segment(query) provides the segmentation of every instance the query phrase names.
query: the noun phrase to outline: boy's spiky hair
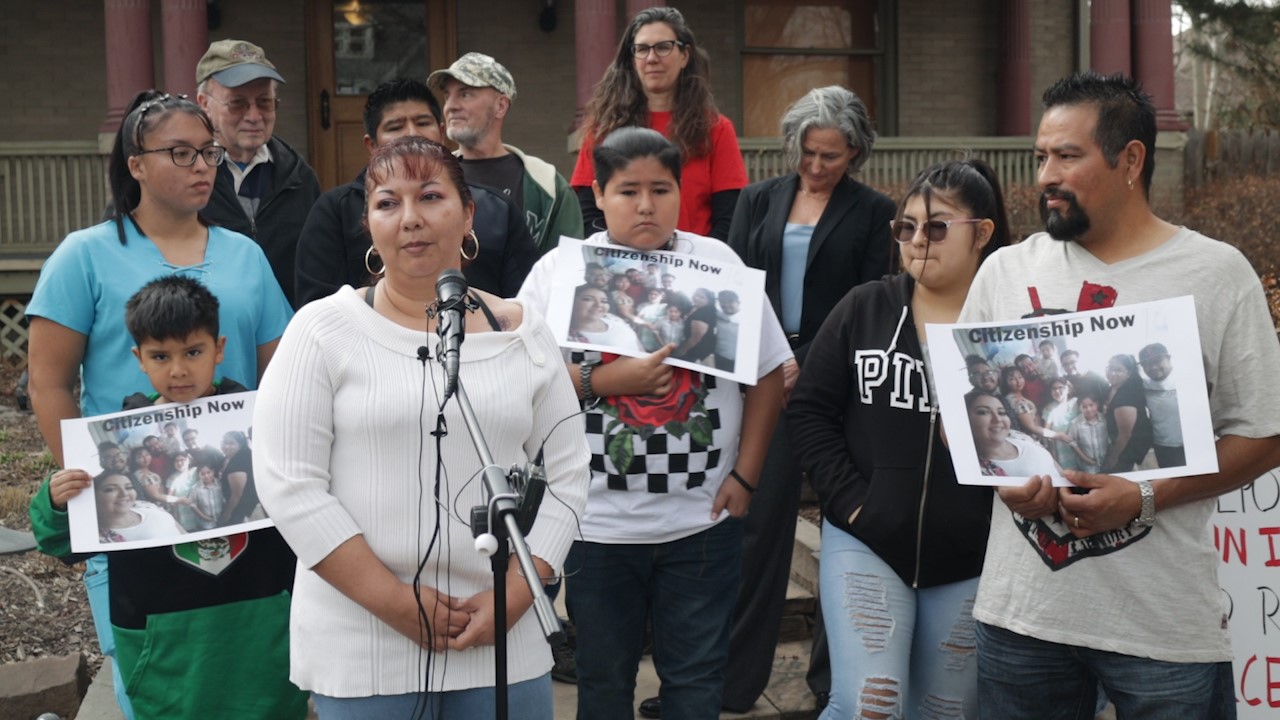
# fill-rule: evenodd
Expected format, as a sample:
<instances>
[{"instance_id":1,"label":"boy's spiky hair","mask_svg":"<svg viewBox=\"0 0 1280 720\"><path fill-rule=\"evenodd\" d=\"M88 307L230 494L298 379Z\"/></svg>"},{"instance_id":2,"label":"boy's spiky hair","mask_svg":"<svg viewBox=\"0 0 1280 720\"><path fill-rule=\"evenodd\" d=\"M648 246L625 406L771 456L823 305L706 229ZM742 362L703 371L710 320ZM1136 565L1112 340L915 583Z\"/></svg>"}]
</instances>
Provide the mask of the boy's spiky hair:
<instances>
[{"instance_id":1,"label":"boy's spiky hair","mask_svg":"<svg viewBox=\"0 0 1280 720\"><path fill-rule=\"evenodd\" d=\"M126 325L135 343L139 345L146 340L183 339L200 330L208 331L215 339L219 336L219 302L206 286L194 279L178 275L169 275L150 281L130 298L126 305Z\"/></svg>"}]
</instances>

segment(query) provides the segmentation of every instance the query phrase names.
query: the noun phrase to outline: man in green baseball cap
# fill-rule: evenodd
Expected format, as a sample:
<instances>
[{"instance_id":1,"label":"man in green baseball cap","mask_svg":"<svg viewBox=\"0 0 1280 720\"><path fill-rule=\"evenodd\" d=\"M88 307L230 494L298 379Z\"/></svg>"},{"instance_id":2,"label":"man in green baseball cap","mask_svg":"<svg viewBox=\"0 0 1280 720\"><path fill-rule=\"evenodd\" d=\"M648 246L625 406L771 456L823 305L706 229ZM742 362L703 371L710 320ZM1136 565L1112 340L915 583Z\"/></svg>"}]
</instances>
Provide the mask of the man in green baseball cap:
<instances>
[{"instance_id":1,"label":"man in green baseball cap","mask_svg":"<svg viewBox=\"0 0 1280 720\"><path fill-rule=\"evenodd\" d=\"M294 269L297 241L310 209L320 194L319 182L313 170L294 149L273 134L279 102L277 87L285 81L261 47L244 40L226 39L212 43L196 67L197 101L213 123L215 140L227 149L228 161L219 166L213 193L204 213L211 222L252 237L261 246L286 297L294 303Z\"/></svg>"}]
</instances>

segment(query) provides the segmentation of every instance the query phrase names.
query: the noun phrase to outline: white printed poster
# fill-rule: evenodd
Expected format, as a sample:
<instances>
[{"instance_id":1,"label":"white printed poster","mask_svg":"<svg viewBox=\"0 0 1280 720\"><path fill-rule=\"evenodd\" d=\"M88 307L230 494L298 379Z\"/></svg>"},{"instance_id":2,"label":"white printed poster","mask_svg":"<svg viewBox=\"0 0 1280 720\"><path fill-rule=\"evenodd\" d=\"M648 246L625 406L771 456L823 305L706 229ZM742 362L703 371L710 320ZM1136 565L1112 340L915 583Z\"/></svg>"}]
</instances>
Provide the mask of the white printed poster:
<instances>
[{"instance_id":1,"label":"white printed poster","mask_svg":"<svg viewBox=\"0 0 1280 720\"><path fill-rule=\"evenodd\" d=\"M1219 557L1219 581L1232 642L1234 683L1239 720L1270 720L1280 715L1280 469L1273 469L1247 486L1220 496L1211 522L1214 545Z\"/></svg>"},{"instance_id":2,"label":"white printed poster","mask_svg":"<svg viewBox=\"0 0 1280 720\"><path fill-rule=\"evenodd\" d=\"M255 391L205 397L186 405L168 404L99 416L62 420L62 435L66 467L83 469L93 477L92 487L67 502L73 551L94 552L164 546L220 537L273 525L258 501L252 466L252 420Z\"/></svg>"},{"instance_id":3,"label":"white printed poster","mask_svg":"<svg viewBox=\"0 0 1280 720\"><path fill-rule=\"evenodd\" d=\"M636 357L646 356L669 345L675 347L666 364L723 377L748 385L755 385L765 278L761 270L676 252L642 251L620 246L588 244L569 238L560 238L561 261L553 281L546 322L562 347L600 351ZM737 358L751 359L738 364Z\"/></svg>"},{"instance_id":4,"label":"white printed poster","mask_svg":"<svg viewBox=\"0 0 1280 720\"><path fill-rule=\"evenodd\" d=\"M1069 485L1063 470L1113 474L1136 481L1216 472L1217 460L1193 298L1184 296L1155 302L1002 322L926 326L933 379L959 482L978 485L1022 485L1032 476L1050 476L1059 487Z\"/></svg>"}]
</instances>

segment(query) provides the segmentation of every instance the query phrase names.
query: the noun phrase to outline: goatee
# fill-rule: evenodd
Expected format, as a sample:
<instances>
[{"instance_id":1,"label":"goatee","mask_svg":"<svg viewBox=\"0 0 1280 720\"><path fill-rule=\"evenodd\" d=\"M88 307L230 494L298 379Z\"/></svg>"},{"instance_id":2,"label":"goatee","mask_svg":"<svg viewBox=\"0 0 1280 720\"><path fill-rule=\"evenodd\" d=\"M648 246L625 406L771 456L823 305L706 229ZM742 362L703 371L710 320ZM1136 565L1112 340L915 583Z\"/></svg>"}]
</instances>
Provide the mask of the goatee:
<instances>
[{"instance_id":1,"label":"goatee","mask_svg":"<svg viewBox=\"0 0 1280 720\"><path fill-rule=\"evenodd\" d=\"M1041 193L1039 204L1040 213L1047 233L1055 240L1064 241L1077 241L1090 230L1090 222L1088 217L1079 205L1074 194L1064 190L1049 190ZM1068 205L1065 212L1059 209L1049 210L1047 203L1050 196L1066 201Z\"/></svg>"}]
</instances>

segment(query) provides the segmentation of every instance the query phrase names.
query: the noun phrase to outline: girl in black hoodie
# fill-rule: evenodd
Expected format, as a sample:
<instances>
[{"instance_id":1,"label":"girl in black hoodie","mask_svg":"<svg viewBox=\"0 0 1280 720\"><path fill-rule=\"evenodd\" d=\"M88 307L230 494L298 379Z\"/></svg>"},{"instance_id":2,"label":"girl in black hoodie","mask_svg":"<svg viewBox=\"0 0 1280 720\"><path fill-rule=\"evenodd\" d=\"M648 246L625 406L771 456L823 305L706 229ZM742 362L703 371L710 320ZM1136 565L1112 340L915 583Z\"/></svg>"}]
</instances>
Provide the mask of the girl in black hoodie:
<instances>
[{"instance_id":1,"label":"girl in black hoodie","mask_svg":"<svg viewBox=\"0 0 1280 720\"><path fill-rule=\"evenodd\" d=\"M824 514L820 584L832 663L833 689L822 720L874 713L884 717L973 716L976 687L972 606L982 565L991 509L991 489L958 484L938 418L924 334L925 323L955 323L977 268L992 252L1008 243L1008 222L995 172L980 159L941 163L922 172L909 187L891 228L907 272L854 288L833 310L812 343L789 406L790 437L801 466L819 494Z\"/></svg>"}]
</instances>

